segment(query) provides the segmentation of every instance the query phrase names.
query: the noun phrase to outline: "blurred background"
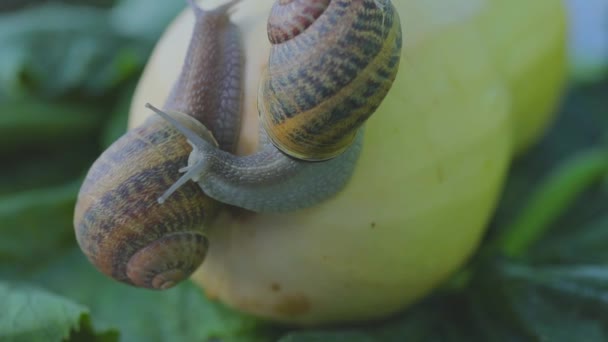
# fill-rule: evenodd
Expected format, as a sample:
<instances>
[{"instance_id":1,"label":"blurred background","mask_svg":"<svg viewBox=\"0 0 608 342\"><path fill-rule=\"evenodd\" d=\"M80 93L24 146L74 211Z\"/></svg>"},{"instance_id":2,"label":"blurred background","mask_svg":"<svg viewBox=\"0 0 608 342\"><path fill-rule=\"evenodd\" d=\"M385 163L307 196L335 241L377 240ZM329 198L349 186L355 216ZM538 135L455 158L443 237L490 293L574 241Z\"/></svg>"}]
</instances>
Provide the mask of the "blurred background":
<instances>
[{"instance_id":1,"label":"blurred background","mask_svg":"<svg viewBox=\"0 0 608 342\"><path fill-rule=\"evenodd\" d=\"M0 311L0 335L13 333L11 339L29 341L46 335L74 340L114 340L120 335L122 340L164 340L164 336L177 340L210 340L221 337L225 340L262 340L287 333L248 317L238 315L214 303L200 304L207 301L192 284L162 295L133 291L117 284L99 285L105 279L93 270L75 247L72 224L73 207L80 183L89 166L103 150L125 131L130 100L138 78L155 43L168 24L185 6L182 0L149 1L141 0L68 0L63 1L3 0L0 4L0 309L16 299L37 302L34 317L8 324ZM570 80L556 121L544 139L514 163L502 201L492 225L497 228L508 217L522 211L532 193L566 161L598 152L608 152L608 0L569 0L570 34L569 38ZM602 325L608 322L608 269L608 183L593 181L591 185L580 185L580 196L560 204L552 235L532 253L532 264L571 262L594 264L591 268L565 274L545 273L522 266L508 269L505 274L518 281L529 280L531 273L542 274L545 279L557 279L567 286L557 290L576 292L584 287L586 300L603 303L602 307L590 306L583 300L570 298L567 305L576 307L578 314L556 318L545 326L565 320L574 336L582 332L599 340L607 336ZM479 323L479 309L467 294L437 294L419 305L416 318L406 313L398 325L404 334L424 331L451 311L435 299L444 296L470 309L470 321L453 330L442 332L447 336L487 336L480 325L500 331L502 324ZM533 320L532 316L551 316L554 301L545 308L540 297L533 297L534 303L544 309L537 312L525 312L520 320ZM517 305L512 303L509 315L520 313ZM138 310L116 312L117 305ZM14 335L14 326L20 326L23 334ZM364 334L371 336L382 328L374 328ZM390 322L384 327L389 331L396 329ZM201 326L201 316L211 323ZM34 286L36 290L17 290Z\"/></svg>"}]
</instances>

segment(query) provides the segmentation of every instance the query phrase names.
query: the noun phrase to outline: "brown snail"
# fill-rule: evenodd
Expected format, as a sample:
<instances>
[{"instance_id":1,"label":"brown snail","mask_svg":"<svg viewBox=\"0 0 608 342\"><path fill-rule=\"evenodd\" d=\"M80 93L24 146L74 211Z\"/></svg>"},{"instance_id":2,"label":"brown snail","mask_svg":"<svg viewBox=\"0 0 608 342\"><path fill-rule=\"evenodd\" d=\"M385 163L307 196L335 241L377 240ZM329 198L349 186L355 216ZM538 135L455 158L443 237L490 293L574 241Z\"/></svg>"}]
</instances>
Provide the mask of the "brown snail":
<instances>
[{"instance_id":1,"label":"brown snail","mask_svg":"<svg viewBox=\"0 0 608 342\"><path fill-rule=\"evenodd\" d=\"M148 105L172 125L153 116L141 126L127 133L102 154L89 171L79 195L74 221L78 243L91 261L103 272L118 280L141 287L165 289L188 277L204 259L208 247L203 228L217 209L217 201L257 212L289 211L311 206L339 192L349 180L359 155L362 138L361 126L380 104L395 78L401 53L401 29L396 9L386 0L280 0L275 3L268 22L268 37L273 44L267 72L260 87L258 103L261 120L259 151L249 156L233 155L239 124L242 58L237 33L226 13L239 0L234 0L211 11L203 11L190 1L196 15L196 24L183 68L163 111ZM185 174L178 179L178 170L187 163ZM174 125L187 139L178 135Z\"/></svg>"}]
</instances>

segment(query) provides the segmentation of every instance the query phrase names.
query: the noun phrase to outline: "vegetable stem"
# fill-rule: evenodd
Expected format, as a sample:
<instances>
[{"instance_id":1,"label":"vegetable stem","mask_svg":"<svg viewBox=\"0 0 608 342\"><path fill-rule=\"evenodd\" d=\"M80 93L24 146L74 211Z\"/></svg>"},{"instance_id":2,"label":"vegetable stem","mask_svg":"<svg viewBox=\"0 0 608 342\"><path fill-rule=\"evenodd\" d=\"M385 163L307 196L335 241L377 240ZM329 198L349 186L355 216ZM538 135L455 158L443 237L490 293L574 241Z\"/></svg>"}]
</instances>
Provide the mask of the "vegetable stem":
<instances>
[{"instance_id":1,"label":"vegetable stem","mask_svg":"<svg viewBox=\"0 0 608 342\"><path fill-rule=\"evenodd\" d=\"M503 235L497 240L499 250L505 255L511 257L522 257L531 245L541 238L564 210L577 199L580 194L591 185L601 180L608 170L608 150L596 148L578 154L561 165L550 174L546 181L542 183L532 196L520 215L509 225L505 229Z\"/></svg>"}]
</instances>

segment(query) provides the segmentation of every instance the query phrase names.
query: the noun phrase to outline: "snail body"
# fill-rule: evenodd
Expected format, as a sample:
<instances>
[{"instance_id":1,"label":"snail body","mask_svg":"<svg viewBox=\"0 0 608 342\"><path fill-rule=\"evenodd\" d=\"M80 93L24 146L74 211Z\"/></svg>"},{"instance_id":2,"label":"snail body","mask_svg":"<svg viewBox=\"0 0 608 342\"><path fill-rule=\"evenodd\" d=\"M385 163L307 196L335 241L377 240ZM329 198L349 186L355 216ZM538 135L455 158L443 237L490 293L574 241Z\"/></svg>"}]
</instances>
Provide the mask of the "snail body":
<instances>
[{"instance_id":1,"label":"snail body","mask_svg":"<svg viewBox=\"0 0 608 342\"><path fill-rule=\"evenodd\" d=\"M186 184L161 206L157 202L157 197L179 178L178 169L187 162L191 148L184 136L159 117L151 117L141 125L129 131L104 151L91 167L80 189L74 215L74 224L77 242L92 263L105 274L119 281L135 286L153 289L166 289L189 277L204 260L208 247L208 242L203 229L219 209L219 203L205 195L194 183ZM202 11L192 4L197 18L190 50L184 62L185 67L166 102L165 108L168 114L199 137L204 137L213 147L234 150L236 143L240 117L232 114L240 112L240 71L242 62L238 32L229 22L225 12L238 1L233 1L212 11ZM201 89L210 89L203 96ZM222 120L220 113L228 116ZM205 127L212 127L213 134Z\"/></svg>"}]
</instances>

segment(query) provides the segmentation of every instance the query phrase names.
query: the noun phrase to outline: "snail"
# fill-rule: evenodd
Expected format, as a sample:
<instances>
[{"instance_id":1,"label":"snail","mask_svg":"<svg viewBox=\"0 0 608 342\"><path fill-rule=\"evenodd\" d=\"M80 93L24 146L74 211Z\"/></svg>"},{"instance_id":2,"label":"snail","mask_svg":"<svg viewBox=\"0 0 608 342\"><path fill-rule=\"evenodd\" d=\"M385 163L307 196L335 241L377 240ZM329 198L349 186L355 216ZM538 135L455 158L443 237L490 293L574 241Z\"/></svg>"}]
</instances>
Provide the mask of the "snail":
<instances>
[{"instance_id":1,"label":"snail","mask_svg":"<svg viewBox=\"0 0 608 342\"><path fill-rule=\"evenodd\" d=\"M104 273L127 284L154 289L167 289L187 278L204 260L209 245L203 229L223 203L256 212L281 212L310 207L336 194L349 182L361 149L364 122L371 116L387 94L398 70L402 43L399 16L389 0L278 0L272 8L268 21L268 38L273 45L267 70L260 86L258 105L260 116L260 147L258 152L247 156L233 155L239 127L242 56L238 33L227 12L240 0L233 0L213 10L203 10L190 0L196 22L182 71L162 111L148 103L149 108L158 114L124 135L105 151L91 167L79 193L74 219L77 242L94 265Z\"/></svg>"},{"instance_id":2,"label":"snail","mask_svg":"<svg viewBox=\"0 0 608 342\"><path fill-rule=\"evenodd\" d=\"M80 189L74 215L74 224L77 242L92 263L103 273L119 281L135 286L154 289L170 288L190 275L205 258L208 245L203 229L218 210L218 203L207 196L193 182L182 187L162 205L157 204L157 197L180 177L176 170L187 161L190 149L186 139L163 120L153 117L140 126L129 131L104 151L91 167ZM227 19L226 12L238 1L232 1L212 11L203 11L194 6L197 18L192 39L195 43L190 50L184 64L184 69L165 105L169 112L185 125L226 150L233 150L237 140L235 132L239 124L237 115L232 115L233 122L214 121L214 115L207 115L210 107L219 107L225 112L239 113L240 107L238 89L235 94L223 91L238 77L242 63L238 31ZM215 131L214 138L201 122ZM212 59L208 55L209 48L215 53ZM205 34L211 30L215 34Z\"/></svg>"}]
</instances>

